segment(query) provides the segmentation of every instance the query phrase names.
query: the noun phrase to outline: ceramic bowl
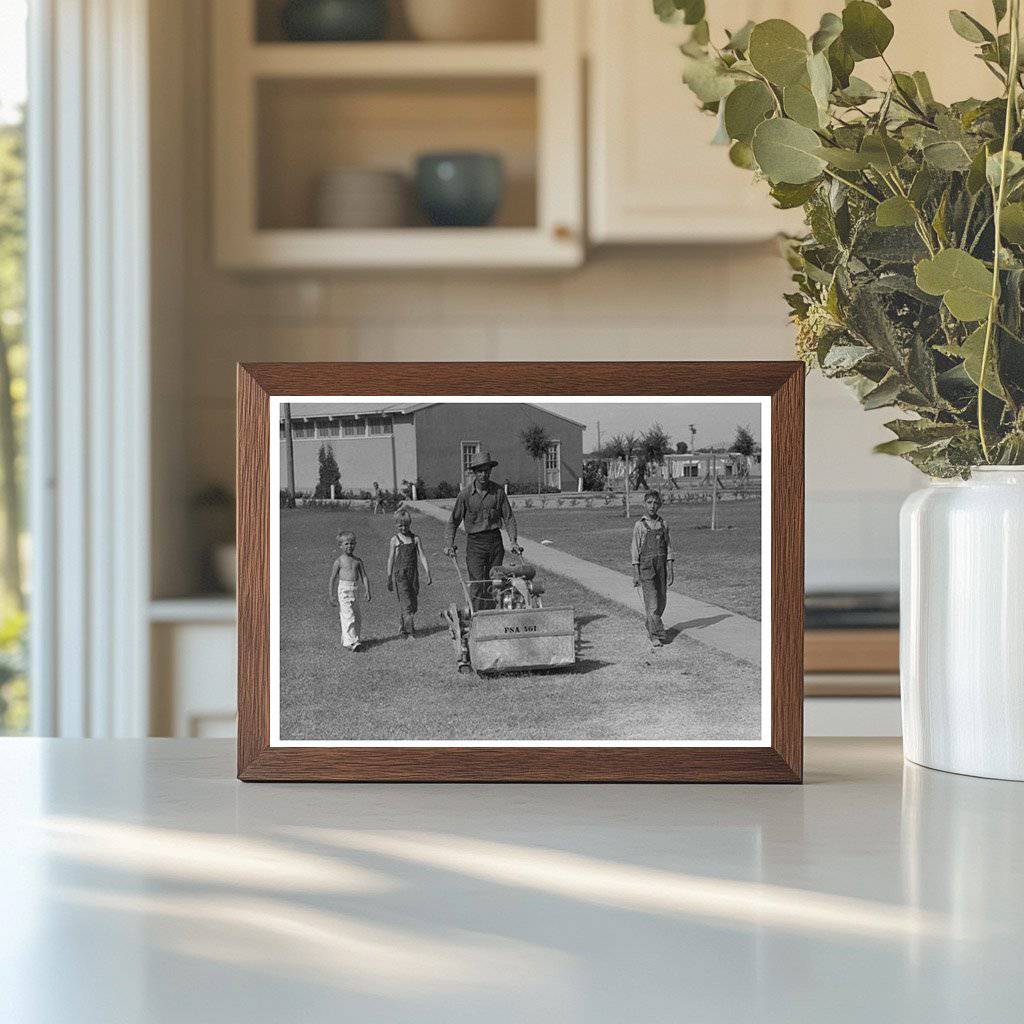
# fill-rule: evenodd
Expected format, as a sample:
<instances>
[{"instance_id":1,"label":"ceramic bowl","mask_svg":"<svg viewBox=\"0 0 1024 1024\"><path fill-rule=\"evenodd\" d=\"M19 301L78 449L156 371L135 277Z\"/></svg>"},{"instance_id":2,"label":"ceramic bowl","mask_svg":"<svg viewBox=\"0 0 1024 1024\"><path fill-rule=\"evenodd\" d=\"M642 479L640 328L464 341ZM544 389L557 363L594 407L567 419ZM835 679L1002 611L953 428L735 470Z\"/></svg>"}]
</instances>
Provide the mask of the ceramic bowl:
<instances>
[{"instance_id":1,"label":"ceramic bowl","mask_svg":"<svg viewBox=\"0 0 1024 1024\"><path fill-rule=\"evenodd\" d=\"M315 222L319 228L395 228L405 226L409 219L409 183L405 176L397 172L357 167L353 168L338 168L324 175L319 184L315 198Z\"/></svg>"},{"instance_id":2,"label":"ceramic bowl","mask_svg":"<svg viewBox=\"0 0 1024 1024\"><path fill-rule=\"evenodd\" d=\"M534 38L535 5L529 0L404 0L405 16L411 30L417 39L428 41L480 41L521 40Z\"/></svg>"},{"instance_id":3,"label":"ceramic bowl","mask_svg":"<svg viewBox=\"0 0 1024 1024\"><path fill-rule=\"evenodd\" d=\"M416 190L419 203L431 223L436 226L477 227L489 224L495 215L503 197L504 187L504 172L502 158L496 154L477 152L439 152L420 155L416 167Z\"/></svg>"},{"instance_id":4,"label":"ceramic bowl","mask_svg":"<svg viewBox=\"0 0 1024 1024\"><path fill-rule=\"evenodd\" d=\"M287 0L281 14L281 22L285 37L290 40L307 42L362 41L378 40L383 37L387 26L387 0Z\"/></svg>"}]
</instances>

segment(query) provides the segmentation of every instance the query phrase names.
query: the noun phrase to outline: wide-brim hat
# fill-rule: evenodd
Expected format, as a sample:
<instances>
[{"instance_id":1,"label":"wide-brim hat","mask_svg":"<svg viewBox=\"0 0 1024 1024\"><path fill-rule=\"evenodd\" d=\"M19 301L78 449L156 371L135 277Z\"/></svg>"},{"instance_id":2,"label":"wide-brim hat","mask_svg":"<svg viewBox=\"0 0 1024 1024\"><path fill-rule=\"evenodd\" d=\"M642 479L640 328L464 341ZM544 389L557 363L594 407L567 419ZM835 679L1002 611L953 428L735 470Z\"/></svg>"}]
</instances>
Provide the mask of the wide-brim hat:
<instances>
[{"instance_id":1,"label":"wide-brim hat","mask_svg":"<svg viewBox=\"0 0 1024 1024\"><path fill-rule=\"evenodd\" d=\"M481 470L487 468L492 468L500 464L495 460L491 459L490 452L486 452L481 460L470 464L468 468L472 471Z\"/></svg>"}]
</instances>

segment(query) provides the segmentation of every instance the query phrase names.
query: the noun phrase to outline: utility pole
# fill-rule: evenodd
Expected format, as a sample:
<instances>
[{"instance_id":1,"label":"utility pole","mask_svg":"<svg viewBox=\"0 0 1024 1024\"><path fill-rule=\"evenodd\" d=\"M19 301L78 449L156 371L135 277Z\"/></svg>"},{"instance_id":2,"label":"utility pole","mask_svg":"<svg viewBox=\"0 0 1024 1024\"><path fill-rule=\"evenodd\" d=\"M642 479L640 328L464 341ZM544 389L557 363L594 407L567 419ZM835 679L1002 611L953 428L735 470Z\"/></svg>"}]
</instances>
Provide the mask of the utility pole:
<instances>
[{"instance_id":1,"label":"utility pole","mask_svg":"<svg viewBox=\"0 0 1024 1024\"><path fill-rule=\"evenodd\" d=\"M717 489L718 485L716 453L714 445L711 448L711 473L712 501L711 522L710 527L711 531L716 531L717 501Z\"/></svg>"},{"instance_id":2,"label":"utility pole","mask_svg":"<svg viewBox=\"0 0 1024 1024\"><path fill-rule=\"evenodd\" d=\"M691 451L696 455L696 440L695 442L697 432L695 424L690 424L689 428L691 435Z\"/></svg>"},{"instance_id":3,"label":"utility pole","mask_svg":"<svg viewBox=\"0 0 1024 1024\"><path fill-rule=\"evenodd\" d=\"M286 474L287 490L286 505L290 508L295 508L295 480L293 434L290 403L282 403L284 417L285 431L285 442Z\"/></svg>"},{"instance_id":4,"label":"utility pole","mask_svg":"<svg viewBox=\"0 0 1024 1024\"><path fill-rule=\"evenodd\" d=\"M596 424L597 438L597 452L600 459L602 456L601 431L600 423L598 420Z\"/></svg>"}]
</instances>

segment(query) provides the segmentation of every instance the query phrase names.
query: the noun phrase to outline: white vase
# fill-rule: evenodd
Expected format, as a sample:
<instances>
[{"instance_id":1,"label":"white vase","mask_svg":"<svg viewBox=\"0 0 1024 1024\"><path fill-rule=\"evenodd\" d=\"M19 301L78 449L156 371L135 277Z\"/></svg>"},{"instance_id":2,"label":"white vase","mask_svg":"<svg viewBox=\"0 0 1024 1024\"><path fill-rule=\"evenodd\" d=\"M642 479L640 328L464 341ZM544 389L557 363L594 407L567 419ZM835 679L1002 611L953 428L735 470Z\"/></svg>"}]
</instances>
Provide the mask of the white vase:
<instances>
[{"instance_id":1,"label":"white vase","mask_svg":"<svg viewBox=\"0 0 1024 1024\"><path fill-rule=\"evenodd\" d=\"M970 480L938 481L908 497L901 511L901 595L900 658L904 753L909 760L925 766L962 774L1024 781L1024 467L976 467Z\"/></svg>"}]
</instances>

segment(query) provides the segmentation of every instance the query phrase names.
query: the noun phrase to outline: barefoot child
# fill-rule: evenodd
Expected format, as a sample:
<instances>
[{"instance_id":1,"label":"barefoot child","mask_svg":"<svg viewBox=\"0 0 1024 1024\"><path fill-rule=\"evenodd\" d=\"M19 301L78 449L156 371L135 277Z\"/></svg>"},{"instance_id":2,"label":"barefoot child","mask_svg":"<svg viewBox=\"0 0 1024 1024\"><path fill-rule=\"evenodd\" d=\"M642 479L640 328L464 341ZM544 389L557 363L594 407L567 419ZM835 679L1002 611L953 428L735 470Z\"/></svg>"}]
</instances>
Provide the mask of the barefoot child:
<instances>
[{"instance_id":1,"label":"barefoot child","mask_svg":"<svg viewBox=\"0 0 1024 1024\"><path fill-rule=\"evenodd\" d=\"M661 646L665 641L665 628L661 617L666 607L667 590L674 582L674 555L671 548L668 525L658 514L661 504L660 492L650 489L644 496L645 513L635 525L631 548L631 558L634 574L634 587L641 587L645 608L647 630L653 646Z\"/></svg>"},{"instance_id":2,"label":"barefoot child","mask_svg":"<svg viewBox=\"0 0 1024 1024\"><path fill-rule=\"evenodd\" d=\"M432 584L429 567L418 538L411 530L411 518L408 511L400 510L394 514L396 533L390 540L386 571L388 591L397 591L400 613L400 631L409 641L414 638L414 616L416 612L419 587L419 565L422 564L427 585Z\"/></svg>"},{"instance_id":3,"label":"barefoot child","mask_svg":"<svg viewBox=\"0 0 1024 1024\"><path fill-rule=\"evenodd\" d=\"M329 593L332 605L339 607L343 647L355 652L362 646L359 636L360 614L358 588L361 581L364 589L365 601L371 601L370 586L362 560L354 555L356 540L354 533L345 530L336 536L341 552L333 565L329 585Z\"/></svg>"}]
</instances>

